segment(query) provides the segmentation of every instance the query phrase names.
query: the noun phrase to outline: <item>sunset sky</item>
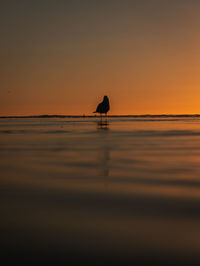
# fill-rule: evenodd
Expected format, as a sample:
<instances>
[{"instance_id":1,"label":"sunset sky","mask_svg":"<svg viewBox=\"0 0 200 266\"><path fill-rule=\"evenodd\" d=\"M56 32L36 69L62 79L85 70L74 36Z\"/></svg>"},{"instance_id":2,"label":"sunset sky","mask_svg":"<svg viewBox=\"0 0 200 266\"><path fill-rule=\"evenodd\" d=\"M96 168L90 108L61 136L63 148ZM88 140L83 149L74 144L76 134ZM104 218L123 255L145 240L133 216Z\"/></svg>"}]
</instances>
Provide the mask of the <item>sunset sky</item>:
<instances>
[{"instance_id":1,"label":"sunset sky","mask_svg":"<svg viewBox=\"0 0 200 266\"><path fill-rule=\"evenodd\" d=\"M2 0L0 6L0 102L0 115L28 115L49 114L90 115L95 109L97 104L105 94L109 96L111 104L110 114L163 114L200 113L200 1L196 0L79 0Z\"/></svg>"}]
</instances>

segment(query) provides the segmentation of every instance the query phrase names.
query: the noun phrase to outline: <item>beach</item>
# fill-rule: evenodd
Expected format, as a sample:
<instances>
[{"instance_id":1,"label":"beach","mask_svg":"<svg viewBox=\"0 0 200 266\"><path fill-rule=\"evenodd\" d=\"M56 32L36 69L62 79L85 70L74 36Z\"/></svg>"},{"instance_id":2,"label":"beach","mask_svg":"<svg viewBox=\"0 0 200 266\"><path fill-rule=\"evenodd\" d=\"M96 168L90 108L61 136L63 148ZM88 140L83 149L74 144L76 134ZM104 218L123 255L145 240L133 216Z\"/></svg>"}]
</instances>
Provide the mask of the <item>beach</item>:
<instances>
[{"instance_id":1,"label":"beach","mask_svg":"<svg viewBox=\"0 0 200 266\"><path fill-rule=\"evenodd\" d=\"M200 117L190 116L160 116L110 117L101 119L97 117L74 117L0 118L0 178L1 198L0 243L3 256L9 261L13 259L24 261L37 259L78 262L83 260L102 262L143 262L156 264L164 262L176 265L186 262L189 266L200 262Z\"/></svg>"}]
</instances>

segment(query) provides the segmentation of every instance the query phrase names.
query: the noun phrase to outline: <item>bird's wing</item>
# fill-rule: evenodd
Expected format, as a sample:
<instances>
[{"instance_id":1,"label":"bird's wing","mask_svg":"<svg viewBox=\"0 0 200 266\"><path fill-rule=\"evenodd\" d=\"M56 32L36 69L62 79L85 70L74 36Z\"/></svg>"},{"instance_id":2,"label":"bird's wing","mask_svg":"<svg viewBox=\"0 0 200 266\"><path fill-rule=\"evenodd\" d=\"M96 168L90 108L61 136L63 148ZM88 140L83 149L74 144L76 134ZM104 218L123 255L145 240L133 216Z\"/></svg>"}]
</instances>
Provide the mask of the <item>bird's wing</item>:
<instances>
[{"instance_id":1,"label":"bird's wing","mask_svg":"<svg viewBox=\"0 0 200 266\"><path fill-rule=\"evenodd\" d=\"M101 104L102 103L98 104L97 109L96 107L96 112L100 112L101 108Z\"/></svg>"}]
</instances>

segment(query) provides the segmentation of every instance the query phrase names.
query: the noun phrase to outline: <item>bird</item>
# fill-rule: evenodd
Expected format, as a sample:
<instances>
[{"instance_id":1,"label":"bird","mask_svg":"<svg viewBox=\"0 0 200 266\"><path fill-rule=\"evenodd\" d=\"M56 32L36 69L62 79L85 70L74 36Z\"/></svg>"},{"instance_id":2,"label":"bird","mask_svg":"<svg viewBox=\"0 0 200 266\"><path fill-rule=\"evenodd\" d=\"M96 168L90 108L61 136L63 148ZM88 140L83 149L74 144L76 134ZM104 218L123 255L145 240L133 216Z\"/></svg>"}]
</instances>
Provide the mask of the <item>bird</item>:
<instances>
[{"instance_id":1,"label":"bird","mask_svg":"<svg viewBox=\"0 0 200 266\"><path fill-rule=\"evenodd\" d=\"M110 109L109 100L107 96L104 96L103 101L99 104L98 105L95 112L92 113L100 113L102 116L103 112L106 116L107 114L107 113L109 110Z\"/></svg>"}]
</instances>

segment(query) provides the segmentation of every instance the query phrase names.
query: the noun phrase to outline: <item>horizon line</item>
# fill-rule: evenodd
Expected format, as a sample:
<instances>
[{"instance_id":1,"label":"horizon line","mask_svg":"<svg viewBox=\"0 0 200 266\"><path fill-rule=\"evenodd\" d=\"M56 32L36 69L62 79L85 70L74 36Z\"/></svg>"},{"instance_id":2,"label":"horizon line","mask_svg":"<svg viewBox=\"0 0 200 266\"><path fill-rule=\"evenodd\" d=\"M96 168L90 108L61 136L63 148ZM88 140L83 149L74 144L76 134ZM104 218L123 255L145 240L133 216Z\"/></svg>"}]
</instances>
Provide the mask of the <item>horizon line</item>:
<instances>
[{"instance_id":1,"label":"horizon line","mask_svg":"<svg viewBox=\"0 0 200 266\"><path fill-rule=\"evenodd\" d=\"M39 115L16 115L0 116L0 119L5 118L97 118L101 116L99 115L68 115L48 114L43 114ZM112 117L110 118L119 117L200 117L200 114L133 114L129 115L107 115L107 117ZM102 117L104 117L103 115Z\"/></svg>"}]
</instances>

